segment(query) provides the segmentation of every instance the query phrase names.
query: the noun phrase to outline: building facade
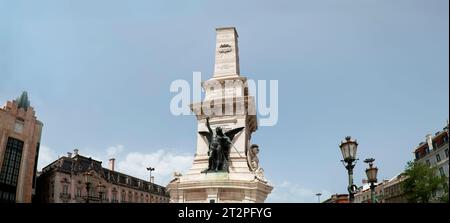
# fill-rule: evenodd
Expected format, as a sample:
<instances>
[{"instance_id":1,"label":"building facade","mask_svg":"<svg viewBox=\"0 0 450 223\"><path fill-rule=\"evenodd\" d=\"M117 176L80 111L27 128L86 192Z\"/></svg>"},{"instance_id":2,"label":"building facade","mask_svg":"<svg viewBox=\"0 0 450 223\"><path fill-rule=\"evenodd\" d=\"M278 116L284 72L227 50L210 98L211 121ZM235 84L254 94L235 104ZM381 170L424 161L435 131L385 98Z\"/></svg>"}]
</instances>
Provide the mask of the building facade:
<instances>
[{"instance_id":1,"label":"building facade","mask_svg":"<svg viewBox=\"0 0 450 223\"><path fill-rule=\"evenodd\" d=\"M413 161L423 163L429 166L435 166L437 169L437 175L443 176L447 177L447 183L449 178L449 133L448 122L447 125L442 131L437 132L433 135L429 134L425 136L425 141L420 143L414 150L415 160ZM437 198L441 197L443 195L443 191L438 191L434 197Z\"/></svg>"},{"instance_id":2,"label":"building facade","mask_svg":"<svg viewBox=\"0 0 450 223\"><path fill-rule=\"evenodd\" d=\"M415 158L414 162L421 162L429 166L436 166L437 170L436 174L438 175L447 177L447 181L448 183L449 171L449 144L448 125L443 130L438 132L433 135L429 134L425 136L425 141L420 143L414 150ZM386 182L386 180L377 185L376 189L376 195L379 203L406 203L407 200L402 188L402 182L407 178L404 173L401 173ZM370 190L369 185L365 185L355 196L355 203L363 203L370 202ZM443 195L443 191L438 191L434 196L435 200Z\"/></svg>"},{"instance_id":3,"label":"building facade","mask_svg":"<svg viewBox=\"0 0 450 223\"><path fill-rule=\"evenodd\" d=\"M30 103L26 92L23 92L21 96L12 101L8 101L4 107L0 109L0 202L16 203L31 203L34 194L37 170L37 164L43 123L36 118L34 108L30 106Z\"/></svg>"},{"instance_id":4,"label":"building facade","mask_svg":"<svg viewBox=\"0 0 450 223\"><path fill-rule=\"evenodd\" d=\"M424 163L430 166L436 166L439 172L438 173L439 175L449 177L449 145L448 126L441 131L438 132L434 135L428 134L426 137L426 141L421 143L416 147L414 151L415 157L415 161Z\"/></svg>"},{"instance_id":5,"label":"building facade","mask_svg":"<svg viewBox=\"0 0 450 223\"><path fill-rule=\"evenodd\" d=\"M402 182L406 179L406 176L402 173L396 176L388 181L384 184L383 203L407 203L407 200L403 192L402 185L401 187Z\"/></svg>"},{"instance_id":6,"label":"building facade","mask_svg":"<svg viewBox=\"0 0 450 223\"><path fill-rule=\"evenodd\" d=\"M349 201L348 194L332 194L330 198L322 202L323 203L348 203Z\"/></svg>"},{"instance_id":7,"label":"building facade","mask_svg":"<svg viewBox=\"0 0 450 223\"><path fill-rule=\"evenodd\" d=\"M103 168L101 162L78 154L78 150L74 150L73 157L70 152L66 157L62 157L42 169L37 181L37 202L46 203L169 203L169 197L165 188L159 185L118 172L114 170L115 162L114 158L109 160L109 168Z\"/></svg>"},{"instance_id":8,"label":"building facade","mask_svg":"<svg viewBox=\"0 0 450 223\"><path fill-rule=\"evenodd\" d=\"M405 177L403 173L401 173L389 180L384 180L381 182L376 184L375 191L375 197L377 203L406 203L407 201L401 188L401 184ZM371 195L370 184L364 184L355 195L355 203L371 203Z\"/></svg>"},{"instance_id":9,"label":"building facade","mask_svg":"<svg viewBox=\"0 0 450 223\"><path fill-rule=\"evenodd\" d=\"M355 198L354 203L371 203L371 193L370 184L366 184L361 187L360 187L358 191L355 195ZM375 190L375 194L376 202L381 203L383 203L384 196L384 192L385 184L389 181L385 180L383 181L374 185L376 185Z\"/></svg>"}]
</instances>

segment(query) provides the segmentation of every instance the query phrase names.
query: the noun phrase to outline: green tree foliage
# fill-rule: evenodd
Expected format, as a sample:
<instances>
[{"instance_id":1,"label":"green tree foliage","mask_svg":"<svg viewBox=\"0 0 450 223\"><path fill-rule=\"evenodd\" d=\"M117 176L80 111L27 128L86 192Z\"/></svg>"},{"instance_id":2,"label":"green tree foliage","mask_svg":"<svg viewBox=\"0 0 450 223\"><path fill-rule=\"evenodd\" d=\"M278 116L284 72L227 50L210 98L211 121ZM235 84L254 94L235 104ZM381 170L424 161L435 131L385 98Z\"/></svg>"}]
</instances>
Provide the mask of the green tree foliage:
<instances>
[{"instance_id":1,"label":"green tree foliage","mask_svg":"<svg viewBox=\"0 0 450 223\"><path fill-rule=\"evenodd\" d=\"M449 203L449 187L448 183L444 185L444 194L439 198L440 202L447 203Z\"/></svg>"},{"instance_id":2,"label":"green tree foliage","mask_svg":"<svg viewBox=\"0 0 450 223\"><path fill-rule=\"evenodd\" d=\"M448 188L447 182L448 180L445 176L443 177L437 175L437 167L429 167L425 164L418 162L408 162L405 172L406 178L402 183L402 188L408 201L412 203L429 203L433 197L433 194L442 189Z\"/></svg>"}]
</instances>

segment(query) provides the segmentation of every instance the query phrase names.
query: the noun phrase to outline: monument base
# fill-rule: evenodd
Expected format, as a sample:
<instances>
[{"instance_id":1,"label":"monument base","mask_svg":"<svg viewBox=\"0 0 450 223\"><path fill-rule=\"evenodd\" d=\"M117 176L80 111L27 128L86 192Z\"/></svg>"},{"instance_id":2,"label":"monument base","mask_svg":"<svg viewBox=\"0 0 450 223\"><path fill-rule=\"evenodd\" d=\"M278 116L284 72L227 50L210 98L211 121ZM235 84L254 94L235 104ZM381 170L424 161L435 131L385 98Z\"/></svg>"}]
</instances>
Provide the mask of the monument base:
<instances>
[{"instance_id":1,"label":"monument base","mask_svg":"<svg viewBox=\"0 0 450 223\"><path fill-rule=\"evenodd\" d=\"M226 172L216 172L218 173L208 172L210 173L197 175L194 180L183 177L174 179L167 187L168 192L170 192L171 202L176 203L262 203L273 188L265 182L260 181L255 177L252 181L244 180L236 180Z\"/></svg>"}]
</instances>

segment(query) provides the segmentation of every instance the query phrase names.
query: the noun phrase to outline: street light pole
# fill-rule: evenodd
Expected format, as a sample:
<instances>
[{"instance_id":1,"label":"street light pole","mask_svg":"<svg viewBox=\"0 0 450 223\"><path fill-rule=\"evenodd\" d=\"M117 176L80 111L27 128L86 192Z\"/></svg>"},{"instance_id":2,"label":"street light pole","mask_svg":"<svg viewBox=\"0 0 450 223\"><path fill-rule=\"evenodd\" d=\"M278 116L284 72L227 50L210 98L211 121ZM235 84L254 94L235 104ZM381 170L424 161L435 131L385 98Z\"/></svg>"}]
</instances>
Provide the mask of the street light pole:
<instances>
[{"instance_id":1,"label":"street light pole","mask_svg":"<svg viewBox=\"0 0 450 223\"><path fill-rule=\"evenodd\" d=\"M150 178L149 182L152 183L152 175L151 174L153 170L154 172L155 168L149 167L145 168L150 172Z\"/></svg>"},{"instance_id":2,"label":"street light pole","mask_svg":"<svg viewBox=\"0 0 450 223\"><path fill-rule=\"evenodd\" d=\"M153 168L149 166L150 167L145 168L150 172L150 180L149 178L150 185L149 183L150 187L149 185L150 189L150 192L153 193L153 189L152 176L151 174L153 170L154 172L155 168Z\"/></svg>"},{"instance_id":3,"label":"street light pole","mask_svg":"<svg viewBox=\"0 0 450 223\"><path fill-rule=\"evenodd\" d=\"M367 158L369 159L364 160L364 162L369 164L369 168L366 169L366 173L369 183L370 181L371 197L371 203L376 203L375 192L376 185L375 184L377 181L377 176L378 168L373 166L373 162L376 160L372 158Z\"/></svg>"},{"instance_id":4,"label":"street light pole","mask_svg":"<svg viewBox=\"0 0 450 223\"><path fill-rule=\"evenodd\" d=\"M321 193L317 193L316 195L318 198L318 203L320 203L320 197L322 194Z\"/></svg>"},{"instance_id":5,"label":"street light pole","mask_svg":"<svg viewBox=\"0 0 450 223\"><path fill-rule=\"evenodd\" d=\"M346 162L346 166L345 166L348 172L348 189L347 187L349 194L349 203L353 203L354 201L354 195L356 192L356 185L354 185L353 178L353 170L355 166L356 165L351 162Z\"/></svg>"},{"instance_id":6,"label":"street light pole","mask_svg":"<svg viewBox=\"0 0 450 223\"><path fill-rule=\"evenodd\" d=\"M356 157L357 148L358 144L356 140L352 140L351 136L347 136L344 142L343 140L339 146L340 147L343 158L341 161L347 170L348 172L348 189L347 187L349 194L349 203L353 203L354 201L354 195L357 191L357 187L358 186L354 185L353 178L353 170L355 166L358 159Z\"/></svg>"},{"instance_id":7,"label":"street light pole","mask_svg":"<svg viewBox=\"0 0 450 223\"><path fill-rule=\"evenodd\" d=\"M375 187L376 187L374 183L372 181L370 186L371 192L371 203L376 203L375 196Z\"/></svg>"}]
</instances>

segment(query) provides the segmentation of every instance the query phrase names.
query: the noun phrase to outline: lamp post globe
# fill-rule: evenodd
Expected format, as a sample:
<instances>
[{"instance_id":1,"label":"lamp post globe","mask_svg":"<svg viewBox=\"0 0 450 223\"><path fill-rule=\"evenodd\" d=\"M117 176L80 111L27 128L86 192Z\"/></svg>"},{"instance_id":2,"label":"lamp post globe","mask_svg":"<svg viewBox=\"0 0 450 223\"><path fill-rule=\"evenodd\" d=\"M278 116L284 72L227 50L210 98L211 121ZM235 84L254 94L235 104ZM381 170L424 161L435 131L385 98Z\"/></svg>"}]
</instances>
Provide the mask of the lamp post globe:
<instances>
[{"instance_id":1,"label":"lamp post globe","mask_svg":"<svg viewBox=\"0 0 450 223\"><path fill-rule=\"evenodd\" d=\"M344 161L347 162L355 161L356 160L356 156L358 144L356 140L353 139L349 136L348 135L345 139L345 141L342 141L339 147L340 147L343 158Z\"/></svg>"}]
</instances>

